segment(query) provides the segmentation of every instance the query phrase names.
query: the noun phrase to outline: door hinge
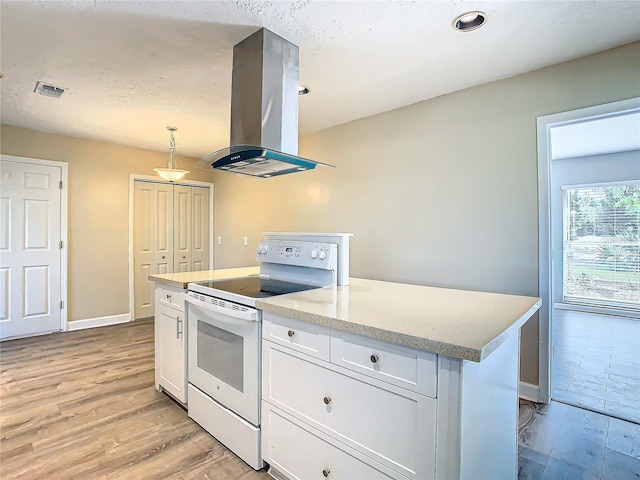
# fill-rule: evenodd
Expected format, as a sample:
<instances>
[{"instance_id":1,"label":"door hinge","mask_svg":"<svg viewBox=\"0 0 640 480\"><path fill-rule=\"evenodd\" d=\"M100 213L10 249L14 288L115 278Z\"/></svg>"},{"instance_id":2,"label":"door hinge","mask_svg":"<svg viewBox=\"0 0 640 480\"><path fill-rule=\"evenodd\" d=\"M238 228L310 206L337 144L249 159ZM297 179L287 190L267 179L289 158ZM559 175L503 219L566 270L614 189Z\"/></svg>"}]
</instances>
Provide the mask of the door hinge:
<instances>
[{"instance_id":1,"label":"door hinge","mask_svg":"<svg viewBox=\"0 0 640 480\"><path fill-rule=\"evenodd\" d=\"M62 249L63 249L64 245L64 243L65 242L61 241L59 243L59 248Z\"/></svg>"},{"instance_id":2,"label":"door hinge","mask_svg":"<svg viewBox=\"0 0 640 480\"><path fill-rule=\"evenodd\" d=\"M64 302L62 299L60 302L60 309L63 309L64 307Z\"/></svg>"},{"instance_id":3,"label":"door hinge","mask_svg":"<svg viewBox=\"0 0 640 480\"><path fill-rule=\"evenodd\" d=\"M63 181L59 181L59 189L62 189L63 187Z\"/></svg>"}]
</instances>

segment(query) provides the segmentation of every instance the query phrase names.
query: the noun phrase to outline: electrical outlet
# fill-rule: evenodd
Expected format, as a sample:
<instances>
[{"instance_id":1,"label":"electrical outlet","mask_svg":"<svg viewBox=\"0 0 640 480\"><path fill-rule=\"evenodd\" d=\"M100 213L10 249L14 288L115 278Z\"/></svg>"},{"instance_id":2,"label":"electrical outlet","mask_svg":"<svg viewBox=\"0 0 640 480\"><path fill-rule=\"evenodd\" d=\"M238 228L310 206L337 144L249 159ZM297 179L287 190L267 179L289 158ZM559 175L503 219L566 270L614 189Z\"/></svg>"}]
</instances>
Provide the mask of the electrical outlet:
<instances>
[{"instance_id":1,"label":"electrical outlet","mask_svg":"<svg viewBox=\"0 0 640 480\"><path fill-rule=\"evenodd\" d=\"M218 245L222 245L222 236L218 236L217 239L217 243Z\"/></svg>"},{"instance_id":2,"label":"electrical outlet","mask_svg":"<svg viewBox=\"0 0 640 480\"><path fill-rule=\"evenodd\" d=\"M248 246L248 237L247 238L245 235L244 240L243 242L244 246Z\"/></svg>"}]
</instances>

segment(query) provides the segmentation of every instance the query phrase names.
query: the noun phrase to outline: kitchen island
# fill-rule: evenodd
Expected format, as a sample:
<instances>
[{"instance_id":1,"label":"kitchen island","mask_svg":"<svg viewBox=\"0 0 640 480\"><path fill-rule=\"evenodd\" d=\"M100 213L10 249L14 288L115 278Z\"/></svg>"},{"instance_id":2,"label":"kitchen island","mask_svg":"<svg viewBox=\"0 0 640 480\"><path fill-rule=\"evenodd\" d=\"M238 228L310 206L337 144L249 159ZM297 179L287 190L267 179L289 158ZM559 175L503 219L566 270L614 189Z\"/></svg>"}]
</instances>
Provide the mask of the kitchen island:
<instances>
[{"instance_id":1,"label":"kitchen island","mask_svg":"<svg viewBox=\"0 0 640 480\"><path fill-rule=\"evenodd\" d=\"M539 298L419 286L352 278L348 286L312 290L257 301L257 307L263 310L263 381L262 390L263 456L275 477L302 478L321 476L332 478L432 478L515 479L517 475L517 430L520 327L542 306Z\"/></svg>"}]
</instances>

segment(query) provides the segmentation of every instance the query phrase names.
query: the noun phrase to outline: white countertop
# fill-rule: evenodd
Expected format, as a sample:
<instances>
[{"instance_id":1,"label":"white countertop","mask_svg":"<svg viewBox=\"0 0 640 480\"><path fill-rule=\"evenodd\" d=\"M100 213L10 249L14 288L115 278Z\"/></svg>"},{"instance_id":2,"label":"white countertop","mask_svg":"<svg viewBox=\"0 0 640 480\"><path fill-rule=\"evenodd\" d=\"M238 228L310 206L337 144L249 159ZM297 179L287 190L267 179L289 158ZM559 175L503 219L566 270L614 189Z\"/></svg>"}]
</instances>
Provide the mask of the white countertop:
<instances>
[{"instance_id":1,"label":"white countertop","mask_svg":"<svg viewBox=\"0 0 640 480\"><path fill-rule=\"evenodd\" d=\"M522 326L542 305L541 298L460 290L351 278L348 286L318 289L261 299L256 302L257 307L263 310L353 333L399 344L456 358L480 362L501 345L509 331Z\"/></svg>"},{"instance_id":2,"label":"white countertop","mask_svg":"<svg viewBox=\"0 0 640 480\"><path fill-rule=\"evenodd\" d=\"M187 288L187 284L193 282L217 280L236 278L259 274L259 266L247 267L199 271L149 275L148 279L154 282L185 289Z\"/></svg>"}]
</instances>

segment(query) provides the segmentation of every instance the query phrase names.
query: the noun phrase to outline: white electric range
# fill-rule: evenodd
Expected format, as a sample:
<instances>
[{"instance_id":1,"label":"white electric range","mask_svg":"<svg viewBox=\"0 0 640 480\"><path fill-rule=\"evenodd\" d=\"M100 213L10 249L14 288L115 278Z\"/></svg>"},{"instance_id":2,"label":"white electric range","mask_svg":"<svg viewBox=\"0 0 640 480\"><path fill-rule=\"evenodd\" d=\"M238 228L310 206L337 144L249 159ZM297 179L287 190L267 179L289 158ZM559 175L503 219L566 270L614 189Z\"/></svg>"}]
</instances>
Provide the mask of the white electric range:
<instances>
[{"instance_id":1,"label":"white electric range","mask_svg":"<svg viewBox=\"0 0 640 480\"><path fill-rule=\"evenodd\" d=\"M285 236L261 241L256 251L256 260L260 262L260 274L236 279L188 284L187 311L188 339L188 413L190 417L257 471L264 466L260 449L261 311L255 308L257 299L340 284L340 274L349 275L343 269L348 267L348 248L339 252L338 245L343 245L339 238L335 243L317 240L333 240L325 235L317 237L306 234L292 238Z\"/></svg>"}]
</instances>

